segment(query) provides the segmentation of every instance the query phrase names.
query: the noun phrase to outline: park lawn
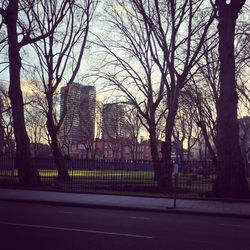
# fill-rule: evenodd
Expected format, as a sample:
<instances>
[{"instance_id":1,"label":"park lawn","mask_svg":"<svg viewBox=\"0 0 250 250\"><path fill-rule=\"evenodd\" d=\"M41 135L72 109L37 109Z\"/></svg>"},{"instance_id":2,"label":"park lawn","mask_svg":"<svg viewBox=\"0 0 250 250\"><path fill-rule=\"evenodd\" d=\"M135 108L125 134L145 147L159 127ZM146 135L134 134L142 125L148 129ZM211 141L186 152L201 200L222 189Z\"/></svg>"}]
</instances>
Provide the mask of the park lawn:
<instances>
[{"instance_id":1,"label":"park lawn","mask_svg":"<svg viewBox=\"0 0 250 250\"><path fill-rule=\"evenodd\" d=\"M115 177L120 176L128 178L136 179L138 178L143 179L141 178L149 179L153 179L154 173L151 171L138 171L118 170L89 170L82 170L77 169L75 170L68 170L70 176L73 177L82 177L86 178L90 177L103 178L110 176L111 177ZM39 173L41 177L57 177L58 173L59 172L55 169L39 169ZM9 176L9 177L18 175L18 171L19 170L16 169L12 170L0 170L0 175L3 176Z\"/></svg>"},{"instance_id":2,"label":"park lawn","mask_svg":"<svg viewBox=\"0 0 250 250\"><path fill-rule=\"evenodd\" d=\"M14 170L0 170L0 176L13 177L18 176L18 170L16 169L12 169Z\"/></svg>"},{"instance_id":3,"label":"park lawn","mask_svg":"<svg viewBox=\"0 0 250 250\"><path fill-rule=\"evenodd\" d=\"M91 180L108 181L112 182L117 180L122 181L134 181L139 180L144 181L142 180L148 181L153 180L153 172L143 171L131 171L111 170L69 170L69 175L73 178L81 179L86 180ZM55 172L50 172L48 176L48 172L44 171L46 172L42 173L41 174L42 177L47 177L53 175L55 178L57 175L57 171Z\"/></svg>"},{"instance_id":4,"label":"park lawn","mask_svg":"<svg viewBox=\"0 0 250 250\"><path fill-rule=\"evenodd\" d=\"M133 184L139 183L147 185L148 184L156 185L156 182L154 180L154 171L140 171L118 170L111 170L103 169L93 170L73 169L69 170L69 174L72 178L72 184L74 185L75 181L81 183L85 182L93 185L104 184L129 184ZM192 178L193 174L187 174L179 173L178 178L177 189L185 191L190 194L204 194L212 191L213 180L215 179L215 175L210 175L209 178L205 178L201 175L197 175L195 179ZM53 178L57 177L58 173L57 169L40 169L39 173L42 178ZM0 170L0 176L4 177L16 177L19 171L15 170ZM248 177L249 188L250 186L250 177ZM173 184L175 184L173 176Z\"/></svg>"},{"instance_id":5,"label":"park lawn","mask_svg":"<svg viewBox=\"0 0 250 250\"><path fill-rule=\"evenodd\" d=\"M123 177L123 178L130 179L143 179L148 180L152 179L153 180L154 173L151 171L136 171L116 170L69 170L69 175L74 178L75 177L92 178L90 179L96 178L98 179ZM55 170L46 169L42 169L38 171L41 177L57 177L59 171Z\"/></svg>"}]
</instances>

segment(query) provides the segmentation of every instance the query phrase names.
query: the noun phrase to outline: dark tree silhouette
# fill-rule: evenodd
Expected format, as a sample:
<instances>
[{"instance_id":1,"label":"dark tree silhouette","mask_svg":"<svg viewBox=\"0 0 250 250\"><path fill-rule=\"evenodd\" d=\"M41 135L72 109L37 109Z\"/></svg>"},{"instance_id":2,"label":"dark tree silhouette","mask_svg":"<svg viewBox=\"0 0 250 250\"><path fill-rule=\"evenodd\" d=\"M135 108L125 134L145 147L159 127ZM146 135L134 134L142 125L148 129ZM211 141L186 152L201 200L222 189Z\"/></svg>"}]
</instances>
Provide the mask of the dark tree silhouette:
<instances>
[{"instance_id":1,"label":"dark tree silhouette","mask_svg":"<svg viewBox=\"0 0 250 250\"><path fill-rule=\"evenodd\" d=\"M2 16L7 32L7 36L5 40L8 44L9 74L9 95L11 103L12 111L14 132L16 144L16 166L18 169L19 180L21 184L28 185L35 185L39 183L40 179L38 171L35 169L30 150L30 141L25 127L24 110L23 106L24 104L21 86L21 81L20 77L21 73L22 61L20 50L25 46L33 43L48 36L51 33L47 32L37 33L37 22L39 18L39 9L44 6L53 5L53 1L44 1L12 0L2 2L2 6L0 8L0 15ZM54 13L56 17L52 30L56 29L57 25L61 22L64 17L64 12L68 5L68 2L64 2L61 7L58 13Z\"/></svg>"},{"instance_id":2,"label":"dark tree silhouette","mask_svg":"<svg viewBox=\"0 0 250 250\"><path fill-rule=\"evenodd\" d=\"M51 29L56 21L54 14L45 8L44 11L46 18L41 20L39 28L41 32L45 29L49 34L49 36L37 42L34 46L38 56L40 65L38 73L42 82L46 96L47 108L46 113L47 119L46 123L48 132L51 140L50 144L52 152L58 171L58 179L63 180L69 180L69 175L64 162L63 155L59 139L59 133L67 113L68 98L68 94L70 90L70 85L73 83L80 68L86 45L89 32L90 23L96 6L96 2L92 0L76 1L69 1L65 0L62 2L69 2L69 7L65 13L65 21L56 29ZM55 98L62 83L67 84L64 93L64 102L62 111L59 120L56 115ZM53 5L54 11L61 8L61 3L58 2Z\"/></svg>"},{"instance_id":3,"label":"dark tree silhouette","mask_svg":"<svg viewBox=\"0 0 250 250\"><path fill-rule=\"evenodd\" d=\"M148 35L151 39L149 41L149 46L151 51L155 51L155 44L158 44L162 52L163 58L159 57L159 51L153 52L153 58L155 63L158 67L163 80L166 94L166 104L167 108L165 132L165 140L162 146L162 155L160 171L161 181L162 188L168 191L172 191L172 176L171 153L173 131L178 107L179 99L181 91L190 79L190 75L195 73L194 65L195 67L203 55L202 47L203 43L211 39L214 35L207 33L215 17L214 12L204 7L205 1L201 0L197 1L188 0L182 1L175 0L163 1L153 1L133 0L132 2L139 13L145 25Z\"/></svg>"},{"instance_id":4,"label":"dark tree silhouette","mask_svg":"<svg viewBox=\"0 0 250 250\"><path fill-rule=\"evenodd\" d=\"M215 8L217 8L218 19L219 45L220 74L219 72L220 89L217 113L217 145L219 165L218 175L214 185L214 191L217 196L232 197L237 197L237 198L249 196L249 189L245 174L243 159L239 143L239 126L237 116L237 107L238 101L236 77L235 76L235 61L234 44L236 21L241 10L246 0L232 0L229 2L225 0L215 0Z\"/></svg>"}]
</instances>

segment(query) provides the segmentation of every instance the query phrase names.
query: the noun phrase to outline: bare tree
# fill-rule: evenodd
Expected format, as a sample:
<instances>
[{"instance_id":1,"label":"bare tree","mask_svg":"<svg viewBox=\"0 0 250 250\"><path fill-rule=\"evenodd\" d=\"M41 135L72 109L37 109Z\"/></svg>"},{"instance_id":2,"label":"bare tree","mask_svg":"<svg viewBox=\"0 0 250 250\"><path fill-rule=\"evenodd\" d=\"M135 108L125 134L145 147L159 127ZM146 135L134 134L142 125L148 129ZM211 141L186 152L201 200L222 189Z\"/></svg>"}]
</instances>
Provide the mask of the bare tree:
<instances>
[{"instance_id":1,"label":"bare tree","mask_svg":"<svg viewBox=\"0 0 250 250\"><path fill-rule=\"evenodd\" d=\"M58 178L62 180L69 180L69 175L65 166L59 140L59 132L67 112L67 96L71 86L79 70L83 57L89 31L90 22L92 18L96 5L96 2L92 0L86 0L82 1L64 1L69 3L69 7L66 12L64 21L56 30L52 29L57 21L54 15L61 7L61 3L57 2L52 7L54 11L51 11L44 6L44 18L39 28L41 33L45 31L49 33L49 35L35 44L35 49L39 58L40 65L39 72L43 84L47 102L48 109L47 112L47 127L51 140L51 147L58 171ZM58 89L63 83L67 85L64 94L64 103L60 118L56 117L55 112L54 98L58 91Z\"/></svg>"},{"instance_id":2,"label":"bare tree","mask_svg":"<svg viewBox=\"0 0 250 250\"><path fill-rule=\"evenodd\" d=\"M184 161L184 143L186 140L187 148L187 160L191 160L191 151L194 146L199 142L201 136L200 133L199 129L197 127L197 121L196 116L197 118L196 105L188 95L188 98L183 90L180 97L178 112L176 118L174 130L174 137L177 138L177 135L178 131L180 135L181 147L182 145L180 152L180 159Z\"/></svg>"},{"instance_id":3,"label":"bare tree","mask_svg":"<svg viewBox=\"0 0 250 250\"><path fill-rule=\"evenodd\" d=\"M249 187L245 175L243 159L239 143L239 128L237 114L238 97L237 90L235 59L235 54L234 47L236 22L239 14L246 0L232 0L229 2L225 0L216 0L214 6L217 10L218 18L219 46L220 73L219 75L220 89L217 113L217 140L218 158L220 165L217 178L214 187L214 191L217 196L236 197L244 197L249 196Z\"/></svg>"},{"instance_id":4,"label":"bare tree","mask_svg":"<svg viewBox=\"0 0 250 250\"><path fill-rule=\"evenodd\" d=\"M44 111L36 104L38 103L34 103L28 106L30 107L26 107L26 127L32 144L31 148L35 157L39 154L39 150L38 149L40 143L41 145L46 134L46 117Z\"/></svg>"},{"instance_id":5,"label":"bare tree","mask_svg":"<svg viewBox=\"0 0 250 250\"><path fill-rule=\"evenodd\" d=\"M201 0L197 1L188 0L182 1L152 1L134 0L132 2L140 16L147 33L149 47L152 57L160 72L161 78L165 88L167 109L165 132L165 141L162 145L162 149L161 180L161 186L166 190L171 190L172 185L171 176L171 144L175 118L177 113L179 97L181 90L189 80L191 74L195 74L195 66L203 55L201 48L203 43L213 37L213 34L209 34L208 30L214 20L215 14L207 5L205 1Z\"/></svg>"},{"instance_id":6,"label":"bare tree","mask_svg":"<svg viewBox=\"0 0 250 250\"><path fill-rule=\"evenodd\" d=\"M3 23L6 28L7 32L6 40L8 44L9 74L9 95L11 102L13 120L13 124L16 143L16 165L18 169L19 179L20 183L27 185L37 184L40 180L38 172L34 167L30 151L29 138L25 126L23 103L23 98L21 88L21 82L20 78L22 63L20 52L22 48L39 40L49 35L49 33L44 31L40 33L37 32L38 20L41 16L41 8L44 9L44 6L48 10L50 3L52 7L54 1L44 1L14 0L10 0L8 1L3 1L0 10L0 14L3 19ZM68 1L63 2L59 11L54 13L55 21L52 30L54 30L64 17L65 11L68 7ZM41 29L43 25L41 22Z\"/></svg>"},{"instance_id":7,"label":"bare tree","mask_svg":"<svg viewBox=\"0 0 250 250\"><path fill-rule=\"evenodd\" d=\"M108 87L112 86L112 88L119 91L117 94L123 102L127 103L136 109L141 123L146 129L149 134L150 140L152 158L154 162L154 167L155 177L157 180L159 173L159 157L157 137L157 126L162 116L156 116L157 109L163 98L164 94L164 81L159 77L160 73L155 64L149 46L149 37L139 14L132 4L128 1L110 1L106 7L108 15L106 18L108 29L111 30L108 37L102 38L98 38L97 44L101 48L100 55L104 57L103 64L97 69L95 73L100 81L105 81Z\"/></svg>"},{"instance_id":8,"label":"bare tree","mask_svg":"<svg viewBox=\"0 0 250 250\"><path fill-rule=\"evenodd\" d=\"M208 149L209 153L215 167L217 165L216 146L216 142L215 138L216 134L216 120L215 122L216 116L216 110L213 110L213 106L212 108L213 103L211 100L209 95L204 95L204 92L201 92L197 87L194 89L190 88L190 87L185 90L183 94L185 95L185 103L188 107L192 106L192 110L188 110L187 112L192 112L193 120L198 128L200 129L203 138L205 143L206 148ZM195 86L196 84L197 83L192 84ZM206 94L209 91L207 90Z\"/></svg>"},{"instance_id":9,"label":"bare tree","mask_svg":"<svg viewBox=\"0 0 250 250\"><path fill-rule=\"evenodd\" d=\"M0 13L0 59L1 57L0 64L0 73L1 73L5 72L8 68L8 61L7 42L7 32L4 26L4 19L2 15Z\"/></svg>"},{"instance_id":10,"label":"bare tree","mask_svg":"<svg viewBox=\"0 0 250 250\"><path fill-rule=\"evenodd\" d=\"M218 43L218 36L216 36L213 42L214 46L209 45L206 43L203 44L202 49L204 51L204 55L198 64L198 71L192 79L191 83L186 85L182 94L186 96L184 103L180 104L188 107L193 106L194 109L186 109L188 115L189 111L193 113L193 118L201 130L206 144L215 165L217 160L216 151L217 116L217 111L219 96L220 85L219 84L219 66ZM246 20L241 20L236 27L236 37L235 35L236 51L235 56L237 69L236 74L237 78L240 83L237 87L239 98L239 104L238 109L242 114L242 116L246 115L246 110L248 99L247 75L248 69L247 62L249 54L241 52L246 51L247 47L245 42L249 36L247 31L249 26Z\"/></svg>"},{"instance_id":11,"label":"bare tree","mask_svg":"<svg viewBox=\"0 0 250 250\"><path fill-rule=\"evenodd\" d=\"M139 147L139 136L142 128L142 124L138 114L138 111L133 107L127 106L125 109L125 115L124 128L125 132L124 139L125 143L127 140L127 147L129 148L132 160L136 160L138 159Z\"/></svg>"},{"instance_id":12,"label":"bare tree","mask_svg":"<svg viewBox=\"0 0 250 250\"><path fill-rule=\"evenodd\" d=\"M125 111L125 137L131 138L134 142L138 142L139 138L140 131L142 126L141 121L139 117L138 112L134 107L127 107Z\"/></svg>"}]
</instances>

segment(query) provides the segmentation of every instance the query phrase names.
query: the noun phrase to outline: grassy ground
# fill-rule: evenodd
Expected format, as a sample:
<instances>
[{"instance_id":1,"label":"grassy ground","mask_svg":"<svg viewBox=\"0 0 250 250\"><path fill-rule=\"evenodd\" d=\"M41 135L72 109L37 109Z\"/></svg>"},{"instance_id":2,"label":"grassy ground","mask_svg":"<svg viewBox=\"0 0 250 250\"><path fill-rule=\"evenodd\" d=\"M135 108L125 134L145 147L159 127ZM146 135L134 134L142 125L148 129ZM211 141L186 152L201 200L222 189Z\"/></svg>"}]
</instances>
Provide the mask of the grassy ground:
<instances>
[{"instance_id":1,"label":"grassy ground","mask_svg":"<svg viewBox=\"0 0 250 250\"><path fill-rule=\"evenodd\" d=\"M133 171L111 170L69 170L69 173L72 178L70 182L61 184L56 182L57 187L61 186L63 188L74 188L78 190L83 190L87 188L103 188L108 189L113 188L117 189L117 188L121 187L129 189L140 189L152 187L157 187L157 183L154 179L154 175L153 171ZM177 189L182 192L191 193L203 193L211 191L211 179L202 180L205 179L199 176L194 180L190 182L191 175L185 175L179 174L178 179L177 185ZM57 177L58 173L57 170L44 169L39 171L40 175L44 183L51 185L55 182L53 179ZM17 170L9 171L11 170L0 171L0 176L5 177L11 177L9 178L17 177ZM174 177L173 182L174 184Z\"/></svg>"},{"instance_id":2,"label":"grassy ground","mask_svg":"<svg viewBox=\"0 0 250 250\"><path fill-rule=\"evenodd\" d=\"M147 193L157 192L157 183L154 179L154 173L151 171L133 171L111 170L68 170L71 177L70 181L61 183L55 180L58 174L57 170L45 169L39 171L43 184L42 188L46 186L53 189L65 191L69 190L79 192L98 190L116 190L124 192L128 191L135 192L149 192ZM178 193L188 197L191 196L198 196L205 195L212 191L213 182L215 178L215 175L206 176L189 174L180 174L178 175L177 186ZM17 170L0 170L0 186L4 183L10 183L14 181L17 183ZM249 185L250 187L250 178L248 178ZM174 176L172 182L175 183Z\"/></svg>"},{"instance_id":3,"label":"grassy ground","mask_svg":"<svg viewBox=\"0 0 250 250\"><path fill-rule=\"evenodd\" d=\"M133 179L138 179L153 180L154 173L151 171L131 171L111 170L68 170L69 174L72 178L73 177L94 178L92 177L103 179L107 177L121 177ZM58 171L53 169L54 170L47 169L43 169L39 170L40 177L57 177L58 173ZM0 176L17 176L18 172L17 170L0 170Z\"/></svg>"}]
</instances>

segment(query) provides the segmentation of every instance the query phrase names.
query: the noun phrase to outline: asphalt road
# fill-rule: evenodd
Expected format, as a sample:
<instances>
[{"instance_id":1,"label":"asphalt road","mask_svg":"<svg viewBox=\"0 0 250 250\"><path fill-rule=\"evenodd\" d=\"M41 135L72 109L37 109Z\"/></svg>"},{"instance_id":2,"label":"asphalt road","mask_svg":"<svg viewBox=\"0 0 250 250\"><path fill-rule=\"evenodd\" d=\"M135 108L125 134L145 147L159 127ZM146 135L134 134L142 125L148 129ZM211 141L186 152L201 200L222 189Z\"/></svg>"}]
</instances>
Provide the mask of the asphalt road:
<instances>
[{"instance_id":1,"label":"asphalt road","mask_svg":"<svg viewBox=\"0 0 250 250\"><path fill-rule=\"evenodd\" d=\"M132 211L100 209L95 209L74 207L52 206L25 203L5 202L0 201L0 249L3 250L66 250L124 250L171 250L175 249L196 250L218 250L250 250L250 220L239 218L231 218L207 216L185 215Z\"/></svg>"}]
</instances>

